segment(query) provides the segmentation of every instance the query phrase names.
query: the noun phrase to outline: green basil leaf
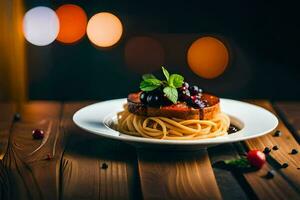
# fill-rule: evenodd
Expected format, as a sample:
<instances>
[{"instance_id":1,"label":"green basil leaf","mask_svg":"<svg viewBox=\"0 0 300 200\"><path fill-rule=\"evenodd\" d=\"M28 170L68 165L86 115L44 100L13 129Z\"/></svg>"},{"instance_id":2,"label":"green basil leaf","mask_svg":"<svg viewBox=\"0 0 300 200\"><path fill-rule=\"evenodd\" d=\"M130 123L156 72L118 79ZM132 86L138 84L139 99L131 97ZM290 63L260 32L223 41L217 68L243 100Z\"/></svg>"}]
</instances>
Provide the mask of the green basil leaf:
<instances>
[{"instance_id":1,"label":"green basil leaf","mask_svg":"<svg viewBox=\"0 0 300 200\"><path fill-rule=\"evenodd\" d=\"M156 79L145 79L147 80L143 80L140 84L140 89L143 91L150 91L154 90L159 87L160 87L160 86L162 82L160 80Z\"/></svg>"},{"instance_id":2,"label":"green basil leaf","mask_svg":"<svg viewBox=\"0 0 300 200\"><path fill-rule=\"evenodd\" d=\"M169 86L173 86L173 87L177 88L181 87L184 81L184 77L180 75L176 74L172 74L170 77L169 82L168 80Z\"/></svg>"},{"instance_id":3,"label":"green basil leaf","mask_svg":"<svg viewBox=\"0 0 300 200\"><path fill-rule=\"evenodd\" d=\"M168 71L162 66L162 70L164 75L165 76L167 81L169 81L170 76Z\"/></svg>"},{"instance_id":4,"label":"green basil leaf","mask_svg":"<svg viewBox=\"0 0 300 200\"><path fill-rule=\"evenodd\" d=\"M153 85L157 85L160 86L162 82L163 81L161 81L157 79L146 79L148 80L143 80L146 82Z\"/></svg>"},{"instance_id":5,"label":"green basil leaf","mask_svg":"<svg viewBox=\"0 0 300 200\"><path fill-rule=\"evenodd\" d=\"M169 87L165 87L163 90L164 94L166 95L169 100L175 104L177 103L178 97L178 93L176 88L171 87L167 86Z\"/></svg>"},{"instance_id":6,"label":"green basil leaf","mask_svg":"<svg viewBox=\"0 0 300 200\"><path fill-rule=\"evenodd\" d=\"M152 79L158 79L152 74L144 74L142 77L143 80Z\"/></svg>"},{"instance_id":7,"label":"green basil leaf","mask_svg":"<svg viewBox=\"0 0 300 200\"><path fill-rule=\"evenodd\" d=\"M246 167L250 167L249 160L248 162L247 158L243 157L241 158L228 160L224 160L224 163L228 165L242 168Z\"/></svg>"}]
</instances>

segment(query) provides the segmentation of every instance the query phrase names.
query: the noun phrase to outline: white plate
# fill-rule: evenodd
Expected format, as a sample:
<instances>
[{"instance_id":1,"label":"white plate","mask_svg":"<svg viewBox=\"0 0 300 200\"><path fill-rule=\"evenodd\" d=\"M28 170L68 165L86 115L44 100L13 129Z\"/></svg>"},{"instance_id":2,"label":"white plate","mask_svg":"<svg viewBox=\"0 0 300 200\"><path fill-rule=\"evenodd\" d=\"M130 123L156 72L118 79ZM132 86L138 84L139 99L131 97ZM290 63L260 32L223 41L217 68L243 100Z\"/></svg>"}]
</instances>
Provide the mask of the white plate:
<instances>
[{"instance_id":1,"label":"white plate","mask_svg":"<svg viewBox=\"0 0 300 200\"><path fill-rule=\"evenodd\" d=\"M278 119L270 112L258 106L243 102L227 99L221 99L221 110L229 115L231 119L231 123L242 129L235 133L214 138L195 140L169 140L151 139L127 135L114 130L109 127L109 124L116 120L116 113L123 109L123 105L126 101L126 99L116 99L102 102L87 106L74 113L73 120L77 126L87 131L104 137L123 141L134 145L138 147L151 147L155 148L168 147L166 148L174 147L180 149L185 148L189 149L200 148L204 148L218 144L234 142L255 138L271 132L278 126Z\"/></svg>"}]
</instances>

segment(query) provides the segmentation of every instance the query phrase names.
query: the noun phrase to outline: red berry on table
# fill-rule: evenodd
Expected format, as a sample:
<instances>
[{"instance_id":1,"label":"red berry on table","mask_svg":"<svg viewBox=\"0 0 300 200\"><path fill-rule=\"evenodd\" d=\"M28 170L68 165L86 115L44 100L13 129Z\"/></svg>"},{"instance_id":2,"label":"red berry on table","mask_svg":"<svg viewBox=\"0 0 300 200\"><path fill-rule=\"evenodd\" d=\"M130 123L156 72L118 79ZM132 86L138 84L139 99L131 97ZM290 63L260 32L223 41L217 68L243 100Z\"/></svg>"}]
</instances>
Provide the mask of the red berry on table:
<instances>
[{"instance_id":1,"label":"red berry on table","mask_svg":"<svg viewBox=\"0 0 300 200\"><path fill-rule=\"evenodd\" d=\"M46 160L51 160L52 157L49 152L46 156Z\"/></svg>"},{"instance_id":2,"label":"red berry on table","mask_svg":"<svg viewBox=\"0 0 300 200\"><path fill-rule=\"evenodd\" d=\"M44 137L44 131L40 129L36 129L32 131L32 135L33 139L37 139L37 140L45 138Z\"/></svg>"},{"instance_id":3,"label":"red berry on table","mask_svg":"<svg viewBox=\"0 0 300 200\"><path fill-rule=\"evenodd\" d=\"M250 164L255 167L259 168L263 168L262 167L265 163L266 162L266 158L264 153L258 150L252 150L247 153L247 158Z\"/></svg>"}]
</instances>

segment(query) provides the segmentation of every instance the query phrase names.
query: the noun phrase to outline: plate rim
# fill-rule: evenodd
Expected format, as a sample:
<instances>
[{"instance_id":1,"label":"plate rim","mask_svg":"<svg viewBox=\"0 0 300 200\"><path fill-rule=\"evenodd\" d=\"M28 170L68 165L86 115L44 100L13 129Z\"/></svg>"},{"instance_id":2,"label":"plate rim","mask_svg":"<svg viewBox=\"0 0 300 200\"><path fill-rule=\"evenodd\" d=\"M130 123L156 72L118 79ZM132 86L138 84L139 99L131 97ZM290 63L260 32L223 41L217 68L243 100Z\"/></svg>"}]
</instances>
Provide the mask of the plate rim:
<instances>
[{"instance_id":1,"label":"plate rim","mask_svg":"<svg viewBox=\"0 0 300 200\"><path fill-rule=\"evenodd\" d=\"M230 143L256 138L270 133L275 130L279 123L279 121L275 114L264 108L250 103L231 99L224 98L220 98L220 102L225 101L239 103L249 106L251 106L264 111L271 115L274 120L275 125L271 128L263 132L256 134L248 135L242 135L235 138L233 137L229 139L224 136L214 138L194 140L170 140L156 139L132 136L125 134L107 127L104 123L104 126L107 128L101 132L92 130L85 127L80 124L77 120L78 117L81 112L88 107L96 106L98 104L103 104L114 101L126 101L126 98L122 98L118 99L113 99L99 102L91 104L80 109L76 111L73 115L72 119L76 126L86 131L97 135L103 137L122 141L132 143L146 144L167 145L189 145L187 146L194 145L208 146L212 145ZM101 123L100 118L98 123ZM102 118L107 118L107 115L104 117ZM239 132L242 133L243 129ZM109 132L110 134L106 133ZM104 120L106 119L101 119Z\"/></svg>"}]
</instances>

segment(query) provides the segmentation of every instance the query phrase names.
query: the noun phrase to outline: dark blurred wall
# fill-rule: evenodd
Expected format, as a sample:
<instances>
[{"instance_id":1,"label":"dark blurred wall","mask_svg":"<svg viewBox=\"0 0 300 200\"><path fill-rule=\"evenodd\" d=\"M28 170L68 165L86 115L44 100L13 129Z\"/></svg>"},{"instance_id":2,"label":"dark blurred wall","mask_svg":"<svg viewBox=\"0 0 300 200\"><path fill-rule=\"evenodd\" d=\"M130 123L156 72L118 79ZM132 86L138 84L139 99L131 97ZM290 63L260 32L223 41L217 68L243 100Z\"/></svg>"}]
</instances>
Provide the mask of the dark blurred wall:
<instances>
[{"instance_id":1,"label":"dark blurred wall","mask_svg":"<svg viewBox=\"0 0 300 200\"><path fill-rule=\"evenodd\" d=\"M205 89L223 97L236 98L267 98L279 100L284 99L300 99L300 62L299 58L300 32L299 12L296 5L286 1L266 3L258 0L250 1L199 1L195 2L181 1L99 1L95 0L51 1L25 0L27 10L36 6L50 6L53 10L66 3L73 3L81 6L86 12L89 18L98 12L107 11L116 14L122 21L124 28L124 34L121 40L116 46L106 49L100 49L93 46L86 37L75 44L67 45L55 42L45 47L39 47L26 43L29 71L29 94L31 99L46 99L67 100L94 99L100 100L123 97L130 91L138 90L140 74L127 66L124 60L124 50L127 42L132 38L138 36L148 36L155 39L162 45L164 52L164 65L172 72L182 73L187 79ZM186 53L189 46L194 40L203 35L212 35L222 39L230 50L230 64L225 73L216 79L206 80L193 74L186 63ZM160 72L156 68L155 73Z\"/></svg>"}]
</instances>

